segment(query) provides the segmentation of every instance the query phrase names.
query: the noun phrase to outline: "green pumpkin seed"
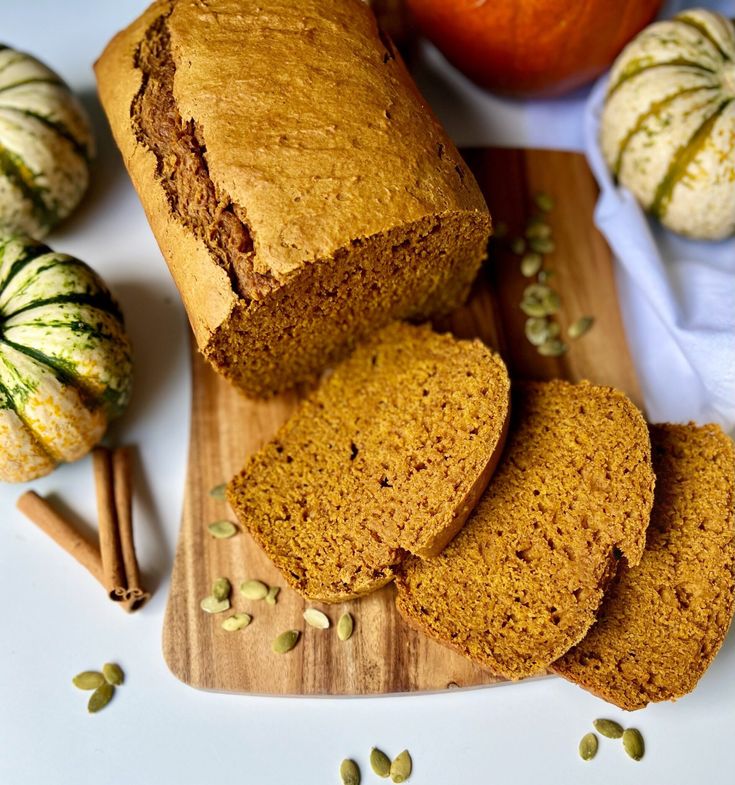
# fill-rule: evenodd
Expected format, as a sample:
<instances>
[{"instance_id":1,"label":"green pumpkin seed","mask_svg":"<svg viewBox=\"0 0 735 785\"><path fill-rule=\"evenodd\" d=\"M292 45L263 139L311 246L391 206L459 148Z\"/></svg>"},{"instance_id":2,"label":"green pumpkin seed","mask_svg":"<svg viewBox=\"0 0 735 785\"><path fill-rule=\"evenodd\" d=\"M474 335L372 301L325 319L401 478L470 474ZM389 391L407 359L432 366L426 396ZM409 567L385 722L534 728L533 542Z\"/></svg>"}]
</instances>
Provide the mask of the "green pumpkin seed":
<instances>
[{"instance_id":1,"label":"green pumpkin seed","mask_svg":"<svg viewBox=\"0 0 735 785\"><path fill-rule=\"evenodd\" d=\"M101 672L95 671L85 671L76 675L72 680L73 684L79 689L86 690L92 690L96 689L105 683L105 677Z\"/></svg>"},{"instance_id":2,"label":"green pumpkin seed","mask_svg":"<svg viewBox=\"0 0 735 785\"><path fill-rule=\"evenodd\" d=\"M118 686L123 684L124 680L124 674L120 666L114 663L105 663L102 670L105 680L110 684Z\"/></svg>"},{"instance_id":3,"label":"green pumpkin seed","mask_svg":"<svg viewBox=\"0 0 735 785\"><path fill-rule=\"evenodd\" d=\"M277 604L277 598L280 591L280 587L275 586L271 586L268 590L268 592L264 599L266 603L273 606Z\"/></svg>"},{"instance_id":4,"label":"green pumpkin seed","mask_svg":"<svg viewBox=\"0 0 735 785\"><path fill-rule=\"evenodd\" d=\"M360 785L361 777L359 768L353 759L344 759L340 766L340 775L343 785Z\"/></svg>"},{"instance_id":5,"label":"green pumpkin seed","mask_svg":"<svg viewBox=\"0 0 735 785\"><path fill-rule=\"evenodd\" d=\"M520 237L515 237L510 245L512 252L518 255L522 255L526 248L526 242L524 238Z\"/></svg>"},{"instance_id":6,"label":"green pumpkin seed","mask_svg":"<svg viewBox=\"0 0 735 785\"><path fill-rule=\"evenodd\" d=\"M531 299L541 301L553 291L546 284L532 283L524 289L523 298L526 299Z\"/></svg>"},{"instance_id":7,"label":"green pumpkin seed","mask_svg":"<svg viewBox=\"0 0 735 785\"><path fill-rule=\"evenodd\" d=\"M529 221L525 233L526 238L531 239L543 239L551 237L552 232L551 227L538 217Z\"/></svg>"},{"instance_id":8,"label":"green pumpkin seed","mask_svg":"<svg viewBox=\"0 0 735 785\"><path fill-rule=\"evenodd\" d=\"M548 321L548 329L547 334L548 338L554 338L559 336L560 332L560 327L558 322L554 321Z\"/></svg>"},{"instance_id":9,"label":"green pumpkin seed","mask_svg":"<svg viewBox=\"0 0 735 785\"><path fill-rule=\"evenodd\" d=\"M525 327L525 334L529 342L535 346L539 346L546 342L549 335L549 323L547 319L543 317L531 317L526 320Z\"/></svg>"},{"instance_id":10,"label":"green pumpkin seed","mask_svg":"<svg viewBox=\"0 0 735 785\"><path fill-rule=\"evenodd\" d=\"M529 240L529 245L532 251L534 251L540 254L545 254L552 253L555 249L555 244L551 238L547 237L537 237Z\"/></svg>"},{"instance_id":11,"label":"green pumpkin seed","mask_svg":"<svg viewBox=\"0 0 735 785\"><path fill-rule=\"evenodd\" d=\"M229 539L237 533L237 527L231 522L227 520L221 520L209 524L207 528L210 534L217 539Z\"/></svg>"},{"instance_id":12,"label":"green pumpkin seed","mask_svg":"<svg viewBox=\"0 0 735 785\"><path fill-rule=\"evenodd\" d=\"M598 740L595 734L590 732L583 736L579 743L579 754L582 759L586 761L593 759L597 753L598 747Z\"/></svg>"},{"instance_id":13,"label":"green pumpkin seed","mask_svg":"<svg viewBox=\"0 0 735 785\"><path fill-rule=\"evenodd\" d=\"M268 585L258 580L252 579L242 583L240 586L240 592L246 599L253 600L263 600L268 594Z\"/></svg>"},{"instance_id":14,"label":"green pumpkin seed","mask_svg":"<svg viewBox=\"0 0 735 785\"><path fill-rule=\"evenodd\" d=\"M211 595L202 599L200 605L201 609L208 613L214 614L223 612L229 610L231 606L229 598L227 598L220 600Z\"/></svg>"},{"instance_id":15,"label":"green pumpkin seed","mask_svg":"<svg viewBox=\"0 0 735 785\"><path fill-rule=\"evenodd\" d=\"M547 315L552 315L558 312L561 304L559 295L551 289L546 296L542 299L542 303L545 309Z\"/></svg>"},{"instance_id":16,"label":"green pumpkin seed","mask_svg":"<svg viewBox=\"0 0 735 785\"><path fill-rule=\"evenodd\" d=\"M643 738L640 732L634 728L627 728L622 735L622 742L625 750L629 757L636 761L640 761L644 755L645 751L645 747Z\"/></svg>"},{"instance_id":17,"label":"green pumpkin seed","mask_svg":"<svg viewBox=\"0 0 735 785\"><path fill-rule=\"evenodd\" d=\"M533 299L523 299L520 304L521 309L528 317L541 318L546 316L546 310L544 306L540 301Z\"/></svg>"},{"instance_id":18,"label":"green pumpkin seed","mask_svg":"<svg viewBox=\"0 0 735 785\"><path fill-rule=\"evenodd\" d=\"M307 608L303 613L303 617L309 625L318 629L328 629L330 626L330 620L323 612L315 608Z\"/></svg>"},{"instance_id":19,"label":"green pumpkin seed","mask_svg":"<svg viewBox=\"0 0 735 785\"><path fill-rule=\"evenodd\" d=\"M214 581L212 588L212 596L215 597L218 601L229 600L231 592L231 582L225 577L221 577Z\"/></svg>"},{"instance_id":20,"label":"green pumpkin seed","mask_svg":"<svg viewBox=\"0 0 735 785\"><path fill-rule=\"evenodd\" d=\"M252 617L246 613L235 613L235 614L225 619L221 625L223 629L229 632L241 630L247 627L252 622Z\"/></svg>"},{"instance_id":21,"label":"green pumpkin seed","mask_svg":"<svg viewBox=\"0 0 735 785\"><path fill-rule=\"evenodd\" d=\"M547 269L542 269L538 274L537 281L542 284L545 284L554 277L554 271Z\"/></svg>"},{"instance_id":22,"label":"green pumpkin seed","mask_svg":"<svg viewBox=\"0 0 735 785\"><path fill-rule=\"evenodd\" d=\"M543 260L540 254L531 252L532 253L526 253L522 258L520 267L522 275L529 278L535 276L541 268Z\"/></svg>"},{"instance_id":23,"label":"green pumpkin seed","mask_svg":"<svg viewBox=\"0 0 735 785\"><path fill-rule=\"evenodd\" d=\"M226 490L227 486L226 483L222 483L211 488L209 492L210 497L222 501L226 500Z\"/></svg>"},{"instance_id":24,"label":"green pumpkin seed","mask_svg":"<svg viewBox=\"0 0 735 785\"><path fill-rule=\"evenodd\" d=\"M391 762L390 773L391 779L393 783L403 783L410 777L412 770L412 760L408 750L404 750Z\"/></svg>"},{"instance_id":25,"label":"green pumpkin seed","mask_svg":"<svg viewBox=\"0 0 735 785\"><path fill-rule=\"evenodd\" d=\"M370 756L370 764L373 771L376 775L382 778L387 778L390 776L391 762L387 755L379 749L374 747L371 751Z\"/></svg>"},{"instance_id":26,"label":"green pumpkin seed","mask_svg":"<svg viewBox=\"0 0 735 785\"><path fill-rule=\"evenodd\" d=\"M300 637L300 631L296 630L287 630L279 635L272 643L272 650L276 653L282 654L291 651L296 645Z\"/></svg>"},{"instance_id":27,"label":"green pumpkin seed","mask_svg":"<svg viewBox=\"0 0 735 785\"><path fill-rule=\"evenodd\" d=\"M353 618L350 613L347 612L342 615L339 620L337 626L337 634L340 641L347 641L353 634L354 623Z\"/></svg>"},{"instance_id":28,"label":"green pumpkin seed","mask_svg":"<svg viewBox=\"0 0 735 785\"><path fill-rule=\"evenodd\" d=\"M88 704L88 711L91 713L96 713L105 707L111 700L115 691L115 686L106 682L96 688L90 697Z\"/></svg>"},{"instance_id":29,"label":"green pumpkin seed","mask_svg":"<svg viewBox=\"0 0 735 785\"><path fill-rule=\"evenodd\" d=\"M534 201L538 208L544 212L548 212L552 210L554 206L554 201L552 197L546 193L542 192L538 192L534 197Z\"/></svg>"},{"instance_id":30,"label":"green pumpkin seed","mask_svg":"<svg viewBox=\"0 0 735 785\"><path fill-rule=\"evenodd\" d=\"M597 719L593 721L594 728L602 735L607 738L616 739L623 737L624 728L618 723L612 720L606 719Z\"/></svg>"},{"instance_id":31,"label":"green pumpkin seed","mask_svg":"<svg viewBox=\"0 0 735 785\"><path fill-rule=\"evenodd\" d=\"M579 319L569 326L568 331L569 338L576 339L587 333L594 323L594 318L592 317L586 316Z\"/></svg>"},{"instance_id":32,"label":"green pumpkin seed","mask_svg":"<svg viewBox=\"0 0 735 785\"><path fill-rule=\"evenodd\" d=\"M537 348L539 354L546 357L558 357L567 352L567 346L557 338L551 338Z\"/></svg>"}]
</instances>

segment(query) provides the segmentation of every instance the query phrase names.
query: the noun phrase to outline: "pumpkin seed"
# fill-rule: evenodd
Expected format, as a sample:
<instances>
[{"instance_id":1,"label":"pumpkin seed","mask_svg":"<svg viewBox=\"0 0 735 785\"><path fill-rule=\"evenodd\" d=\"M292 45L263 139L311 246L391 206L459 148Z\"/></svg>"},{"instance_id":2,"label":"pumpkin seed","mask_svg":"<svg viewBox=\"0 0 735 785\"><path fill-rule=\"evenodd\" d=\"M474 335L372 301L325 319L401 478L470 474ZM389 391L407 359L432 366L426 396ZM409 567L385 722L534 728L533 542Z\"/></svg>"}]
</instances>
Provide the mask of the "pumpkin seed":
<instances>
[{"instance_id":1,"label":"pumpkin seed","mask_svg":"<svg viewBox=\"0 0 735 785\"><path fill-rule=\"evenodd\" d=\"M252 579L242 583L240 586L240 592L246 599L253 600L262 600L268 595L268 585L258 580Z\"/></svg>"},{"instance_id":2,"label":"pumpkin seed","mask_svg":"<svg viewBox=\"0 0 735 785\"><path fill-rule=\"evenodd\" d=\"M554 271L547 269L542 269L538 274L537 279L539 283L545 284L554 277Z\"/></svg>"},{"instance_id":3,"label":"pumpkin seed","mask_svg":"<svg viewBox=\"0 0 735 785\"><path fill-rule=\"evenodd\" d=\"M343 785L360 785L361 777L359 768L353 759L344 759L340 766L340 775Z\"/></svg>"},{"instance_id":4,"label":"pumpkin seed","mask_svg":"<svg viewBox=\"0 0 735 785\"><path fill-rule=\"evenodd\" d=\"M330 626L330 620L323 612L315 608L308 608L303 612L303 617L310 626L320 629L328 629Z\"/></svg>"},{"instance_id":5,"label":"pumpkin seed","mask_svg":"<svg viewBox=\"0 0 735 785\"><path fill-rule=\"evenodd\" d=\"M371 751L370 756L370 764L373 771L376 775L382 778L387 778L390 776L391 762L387 755L379 749L374 747Z\"/></svg>"},{"instance_id":6,"label":"pumpkin seed","mask_svg":"<svg viewBox=\"0 0 735 785\"><path fill-rule=\"evenodd\" d=\"M212 595L203 598L200 604L201 609L208 613L214 614L223 612L230 609L231 606L229 598L219 600Z\"/></svg>"},{"instance_id":7,"label":"pumpkin seed","mask_svg":"<svg viewBox=\"0 0 735 785\"><path fill-rule=\"evenodd\" d=\"M554 206L554 201L552 197L546 193L542 192L538 192L534 197L534 201L538 208L545 212L548 212L552 210Z\"/></svg>"},{"instance_id":8,"label":"pumpkin seed","mask_svg":"<svg viewBox=\"0 0 735 785\"><path fill-rule=\"evenodd\" d=\"M547 237L537 237L529 240L529 245L532 251L542 254L552 253L555 249L555 244L551 238Z\"/></svg>"},{"instance_id":9,"label":"pumpkin seed","mask_svg":"<svg viewBox=\"0 0 735 785\"><path fill-rule=\"evenodd\" d=\"M96 689L105 683L105 677L101 672L95 671L83 671L75 676L72 680L73 684L79 689L86 690L92 690Z\"/></svg>"},{"instance_id":10,"label":"pumpkin seed","mask_svg":"<svg viewBox=\"0 0 735 785\"><path fill-rule=\"evenodd\" d=\"M640 732L634 728L626 728L622 735L622 742L625 750L629 757L636 761L640 761L644 755L645 751L644 741Z\"/></svg>"},{"instance_id":11,"label":"pumpkin seed","mask_svg":"<svg viewBox=\"0 0 735 785\"><path fill-rule=\"evenodd\" d=\"M231 522L227 520L220 520L209 524L207 528L210 534L217 539L229 539L237 533L237 527Z\"/></svg>"},{"instance_id":12,"label":"pumpkin seed","mask_svg":"<svg viewBox=\"0 0 735 785\"><path fill-rule=\"evenodd\" d=\"M346 612L340 618L337 625L337 634L340 641L347 641L353 634L354 623L353 618L350 613Z\"/></svg>"},{"instance_id":13,"label":"pumpkin seed","mask_svg":"<svg viewBox=\"0 0 735 785\"><path fill-rule=\"evenodd\" d=\"M512 252L518 255L523 254L526 248L526 242L524 238L520 237L515 237L511 243L511 248Z\"/></svg>"},{"instance_id":14,"label":"pumpkin seed","mask_svg":"<svg viewBox=\"0 0 735 785\"><path fill-rule=\"evenodd\" d=\"M586 761L593 759L597 753L598 747L598 740L596 735L590 732L583 736L579 743L579 754L582 759Z\"/></svg>"},{"instance_id":15,"label":"pumpkin seed","mask_svg":"<svg viewBox=\"0 0 735 785\"><path fill-rule=\"evenodd\" d=\"M88 704L88 711L91 713L96 713L105 707L111 700L115 691L115 685L106 682L97 687L90 697Z\"/></svg>"},{"instance_id":16,"label":"pumpkin seed","mask_svg":"<svg viewBox=\"0 0 735 785\"><path fill-rule=\"evenodd\" d=\"M557 292L551 290L542 298L542 303L546 311L547 315L551 315L555 314L559 311L561 303L560 298Z\"/></svg>"},{"instance_id":17,"label":"pumpkin seed","mask_svg":"<svg viewBox=\"0 0 735 785\"><path fill-rule=\"evenodd\" d=\"M391 779L393 783L403 783L410 777L412 770L412 760L408 750L404 750L391 762L390 773Z\"/></svg>"},{"instance_id":18,"label":"pumpkin seed","mask_svg":"<svg viewBox=\"0 0 735 785\"><path fill-rule=\"evenodd\" d=\"M222 501L226 500L226 483L222 483L211 488L209 492L210 497Z\"/></svg>"},{"instance_id":19,"label":"pumpkin seed","mask_svg":"<svg viewBox=\"0 0 735 785\"><path fill-rule=\"evenodd\" d=\"M276 653L282 654L291 651L296 645L300 637L300 631L296 630L287 630L276 637L272 644L272 650Z\"/></svg>"},{"instance_id":20,"label":"pumpkin seed","mask_svg":"<svg viewBox=\"0 0 735 785\"><path fill-rule=\"evenodd\" d=\"M559 336L560 332L560 327L558 322L554 321L548 321L548 329L547 334L549 338L553 338Z\"/></svg>"},{"instance_id":21,"label":"pumpkin seed","mask_svg":"<svg viewBox=\"0 0 735 785\"><path fill-rule=\"evenodd\" d=\"M222 623L222 628L228 632L237 631L245 628L252 622L252 617L246 613L235 613L235 614L225 619Z\"/></svg>"},{"instance_id":22,"label":"pumpkin seed","mask_svg":"<svg viewBox=\"0 0 735 785\"><path fill-rule=\"evenodd\" d=\"M520 265L521 272L524 277L532 277L536 275L541 268L543 261L540 254L531 252L524 255L521 261L521 267Z\"/></svg>"},{"instance_id":23,"label":"pumpkin seed","mask_svg":"<svg viewBox=\"0 0 735 785\"><path fill-rule=\"evenodd\" d=\"M231 582L225 577L221 577L214 581L212 588L212 596L219 601L229 600L231 592Z\"/></svg>"},{"instance_id":24,"label":"pumpkin seed","mask_svg":"<svg viewBox=\"0 0 735 785\"><path fill-rule=\"evenodd\" d=\"M264 599L267 604L272 605L277 605L277 598L280 591L280 587L275 586L271 586L268 590L268 592Z\"/></svg>"},{"instance_id":25,"label":"pumpkin seed","mask_svg":"<svg viewBox=\"0 0 735 785\"><path fill-rule=\"evenodd\" d=\"M546 310L543 303L535 299L529 298L521 301L520 306L521 309L528 317L541 318L546 316Z\"/></svg>"},{"instance_id":26,"label":"pumpkin seed","mask_svg":"<svg viewBox=\"0 0 735 785\"><path fill-rule=\"evenodd\" d=\"M569 326L568 331L567 331L570 338L577 339L586 333L592 326L594 322L594 318L592 317L586 316L579 319Z\"/></svg>"},{"instance_id":27,"label":"pumpkin seed","mask_svg":"<svg viewBox=\"0 0 735 785\"><path fill-rule=\"evenodd\" d=\"M527 239L549 238L552 232L551 227L540 218L536 218L529 221L526 228L525 235Z\"/></svg>"},{"instance_id":28,"label":"pumpkin seed","mask_svg":"<svg viewBox=\"0 0 735 785\"><path fill-rule=\"evenodd\" d=\"M558 357L564 354L567 350L567 346L557 338L551 338L537 348L539 354L546 357Z\"/></svg>"},{"instance_id":29,"label":"pumpkin seed","mask_svg":"<svg viewBox=\"0 0 735 785\"><path fill-rule=\"evenodd\" d=\"M524 288L523 299L529 299L542 300L552 291L546 284L533 283Z\"/></svg>"},{"instance_id":30,"label":"pumpkin seed","mask_svg":"<svg viewBox=\"0 0 735 785\"><path fill-rule=\"evenodd\" d=\"M593 721L594 728L602 735L607 738L613 739L617 739L623 736L624 729L620 724L612 720L606 719L597 719Z\"/></svg>"},{"instance_id":31,"label":"pumpkin seed","mask_svg":"<svg viewBox=\"0 0 735 785\"><path fill-rule=\"evenodd\" d=\"M105 663L102 670L105 680L110 684L118 686L124 683L124 674L120 666L114 663Z\"/></svg>"},{"instance_id":32,"label":"pumpkin seed","mask_svg":"<svg viewBox=\"0 0 735 785\"><path fill-rule=\"evenodd\" d=\"M549 334L549 323L547 319L543 317L531 317L526 320L525 327L525 334L529 342L535 346L539 346L546 342Z\"/></svg>"}]
</instances>

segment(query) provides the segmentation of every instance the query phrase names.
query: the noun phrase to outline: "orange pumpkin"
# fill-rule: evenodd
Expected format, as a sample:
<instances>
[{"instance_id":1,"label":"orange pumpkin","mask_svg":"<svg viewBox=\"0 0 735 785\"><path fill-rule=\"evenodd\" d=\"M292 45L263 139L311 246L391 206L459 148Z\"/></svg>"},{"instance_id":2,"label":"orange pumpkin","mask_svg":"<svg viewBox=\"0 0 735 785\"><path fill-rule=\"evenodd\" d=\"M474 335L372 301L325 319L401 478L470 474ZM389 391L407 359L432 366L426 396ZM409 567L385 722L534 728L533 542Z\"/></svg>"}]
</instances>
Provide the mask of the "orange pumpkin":
<instances>
[{"instance_id":1,"label":"orange pumpkin","mask_svg":"<svg viewBox=\"0 0 735 785\"><path fill-rule=\"evenodd\" d=\"M629 40L651 21L662 4L662 0L406 0L424 34L435 43L447 59L480 85L499 92L527 96L549 96L566 92L591 80L604 71Z\"/></svg>"}]
</instances>

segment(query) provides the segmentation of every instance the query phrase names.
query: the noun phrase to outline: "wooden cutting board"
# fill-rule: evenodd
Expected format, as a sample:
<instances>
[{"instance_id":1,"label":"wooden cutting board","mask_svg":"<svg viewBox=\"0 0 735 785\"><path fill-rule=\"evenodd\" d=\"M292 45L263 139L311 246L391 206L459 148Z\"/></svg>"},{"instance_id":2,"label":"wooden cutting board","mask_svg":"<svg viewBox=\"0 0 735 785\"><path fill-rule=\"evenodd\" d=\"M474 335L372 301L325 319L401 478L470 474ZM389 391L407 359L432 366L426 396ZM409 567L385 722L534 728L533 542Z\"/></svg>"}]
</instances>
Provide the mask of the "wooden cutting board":
<instances>
[{"instance_id":1,"label":"wooden cutting board","mask_svg":"<svg viewBox=\"0 0 735 785\"><path fill-rule=\"evenodd\" d=\"M284 583L275 569L245 531L228 540L215 540L206 532L209 521L233 517L225 502L210 498L208 491L237 473L248 455L269 439L295 406L294 393L266 402L249 402L219 377L192 351L193 388L190 451L182 522L164 627L163 648L166 661L179 680L198 688L256 694L303 695L351 695L429 691L497 683L497 679L465 659L407 628L394 609L392 586L357 601L334 606L318 605L335 622L346 609L355 617L355 632L348 642L339 642L334 628L323 632L307 626L301 617L306 603ZM490 255L467 305L437 325L464 337L478 336L501 352L514 378L589 380L618 387L640 404L641 399L620 318L610 252L591 221L598 190L583 156L563 152L499 149L472 149L463 153L481 185L496 223L505 222L510 238L522 233L526 218L535 211L533 197L538 191L552 195L556 203L548 218L557 248L547 261L554 272L552 284L562 297L561 328L586 314L595 316L595 327L559 359L542 358L524 337L525 317L517 306L527 282L519 272L519 260L502 241L493 241ZM229 576L235 588L247 577L282 587L277 606L245 601L235 589L233 609L251 612L254 621L246 630L232 633L220 629L225 614L212 616L200 611L199 603L218 576ZM299 645L287 655L273 654L270 643L278 633L291 628L304 630Z\"/></svg>"}]
</instances>

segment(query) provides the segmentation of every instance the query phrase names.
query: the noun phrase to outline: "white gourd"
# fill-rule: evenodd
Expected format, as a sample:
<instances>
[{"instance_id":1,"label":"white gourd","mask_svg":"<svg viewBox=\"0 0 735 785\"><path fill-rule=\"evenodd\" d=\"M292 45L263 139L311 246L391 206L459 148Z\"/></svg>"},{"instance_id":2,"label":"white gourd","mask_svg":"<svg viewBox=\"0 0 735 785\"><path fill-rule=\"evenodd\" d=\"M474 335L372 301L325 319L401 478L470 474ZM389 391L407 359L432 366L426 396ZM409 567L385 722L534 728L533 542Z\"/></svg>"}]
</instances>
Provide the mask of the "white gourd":
<instances>
[{"instance_id":1,"label":"white gourd","mask_svg":"<svg viewBox=\"0 0 735 785\"><path fill-rule=\"evenodd\" d=\"M612 67L601 124L600 143L606 161L619 182L633 193L645 209L656 215L663 224L674 231L694 238L721 239L735 233L735 27L731 21L715 13L699 9L690 9L669 20L651 24L625 48Z\"/></svg>"}]
</instances>

